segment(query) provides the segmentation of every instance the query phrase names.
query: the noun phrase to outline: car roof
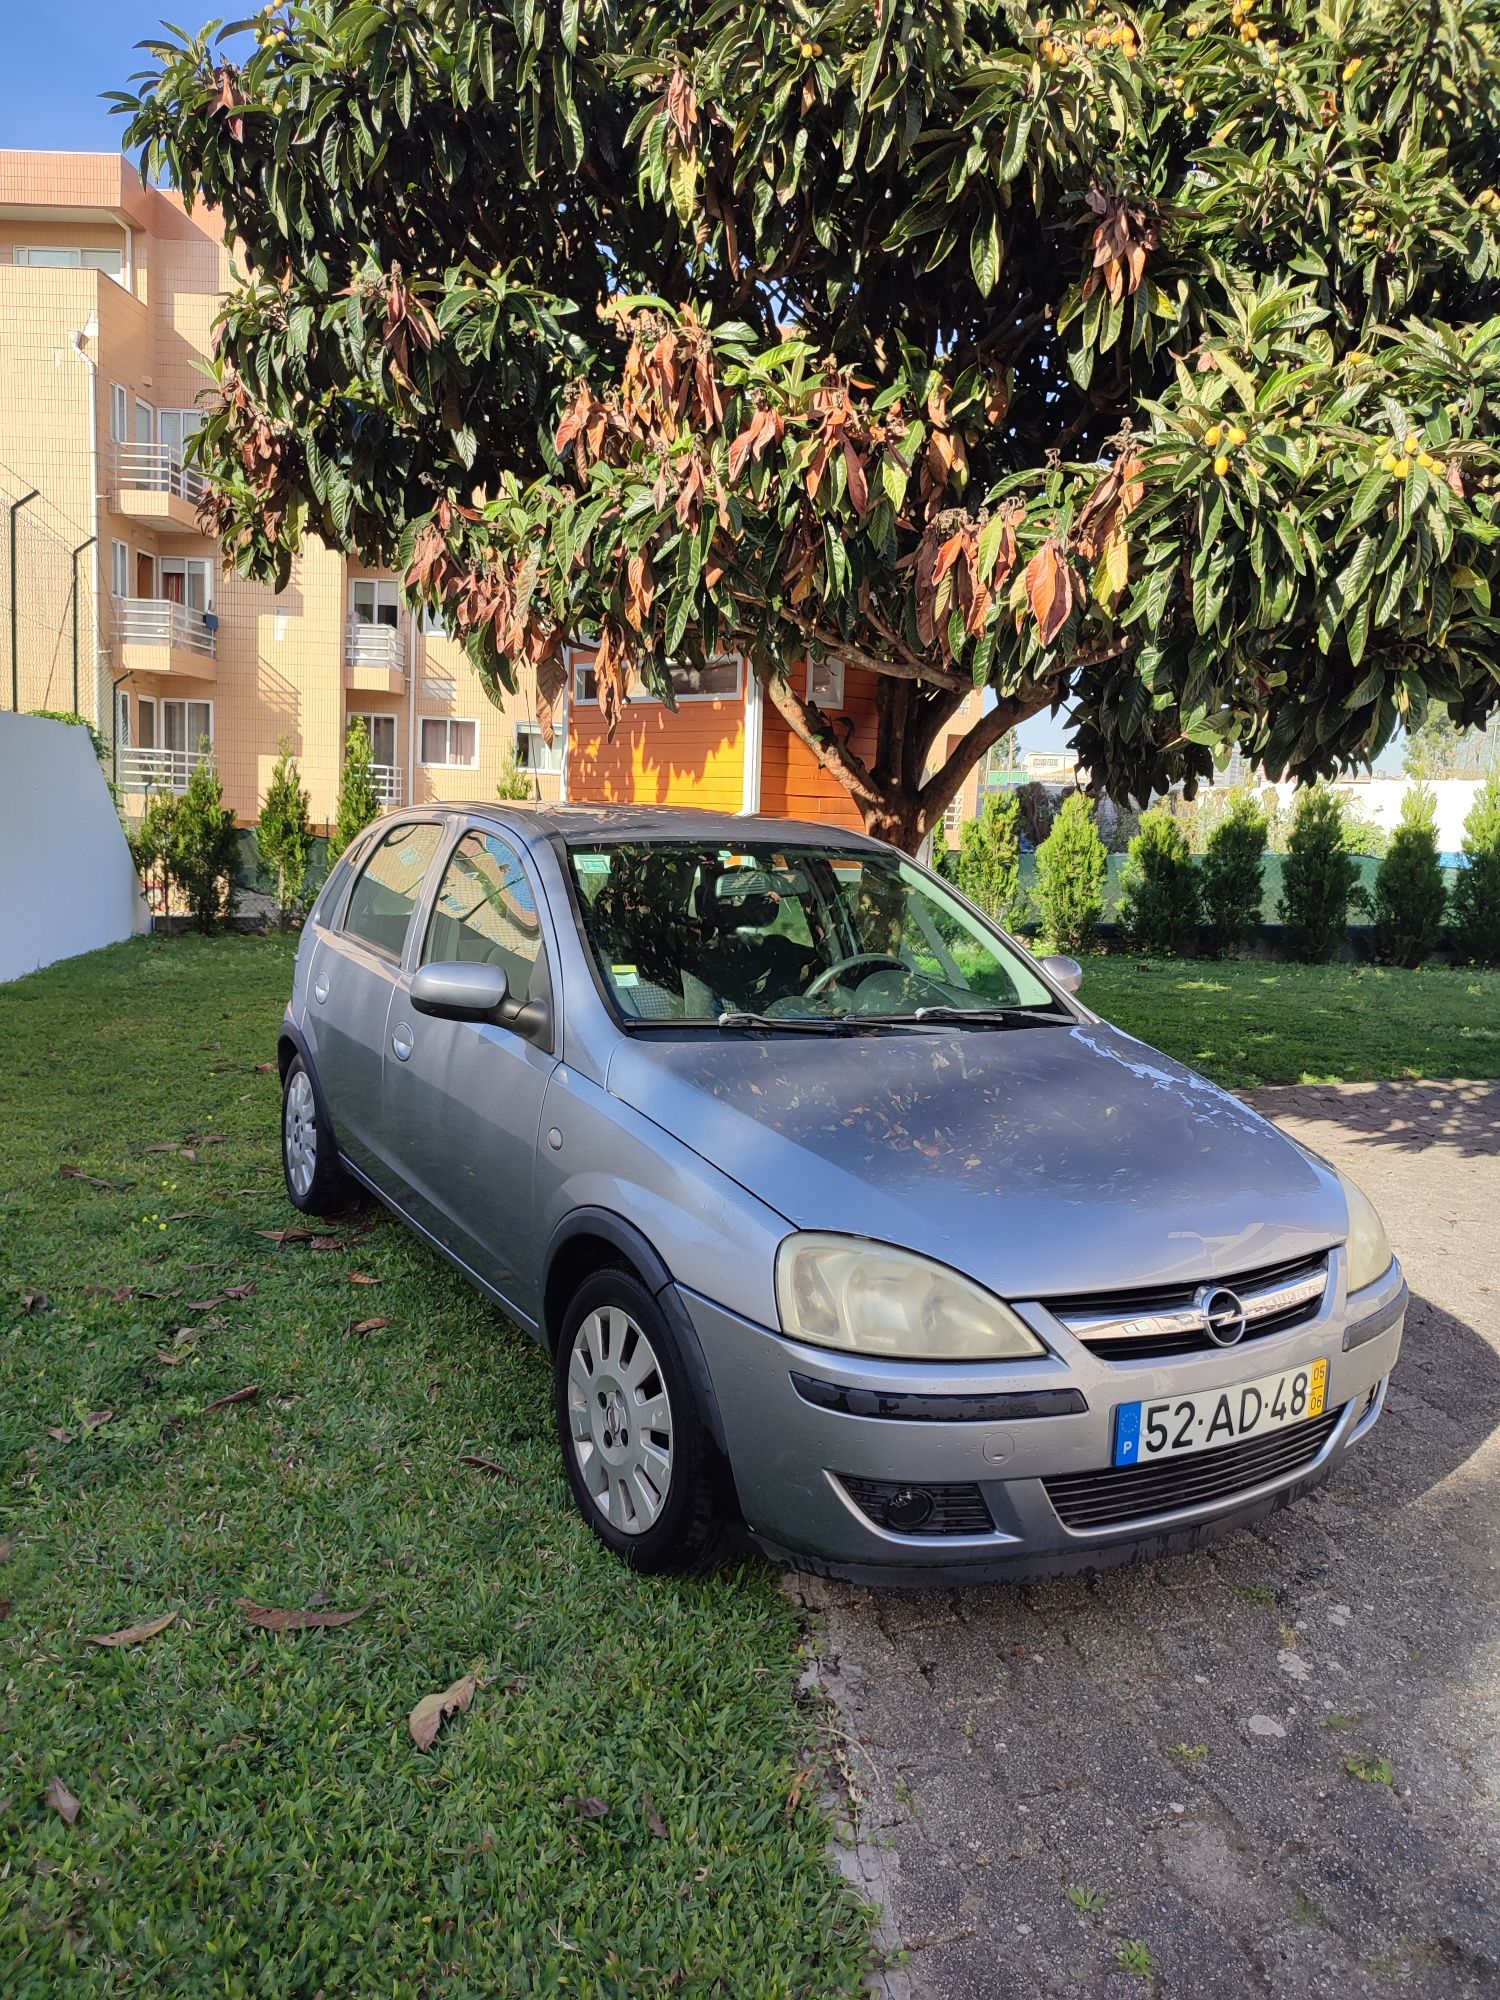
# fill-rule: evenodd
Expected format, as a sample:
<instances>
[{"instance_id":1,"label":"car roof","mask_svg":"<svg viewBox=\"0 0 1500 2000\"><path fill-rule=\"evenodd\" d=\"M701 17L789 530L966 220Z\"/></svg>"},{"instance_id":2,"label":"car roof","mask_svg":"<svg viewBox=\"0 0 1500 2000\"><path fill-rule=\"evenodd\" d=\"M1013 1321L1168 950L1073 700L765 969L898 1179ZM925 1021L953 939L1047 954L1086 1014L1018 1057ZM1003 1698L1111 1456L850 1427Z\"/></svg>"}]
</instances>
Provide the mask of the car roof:
<instances>
[{"instance_id":1,"label":"car roof","mask_svg":"<svg viewBox=\"0 0 1500 2000\"><path fill-rule=\"evenodd\" d=\"M493 800L446 804L442 810L483 817L532 835L551 834L570 846L588 845L599 840L710 842L730 847L748 840L874 848L880 844L843 827L787 819L733 814L686 807L649 807L631 804L498 804Z\"/></svg>"}]
</instances>

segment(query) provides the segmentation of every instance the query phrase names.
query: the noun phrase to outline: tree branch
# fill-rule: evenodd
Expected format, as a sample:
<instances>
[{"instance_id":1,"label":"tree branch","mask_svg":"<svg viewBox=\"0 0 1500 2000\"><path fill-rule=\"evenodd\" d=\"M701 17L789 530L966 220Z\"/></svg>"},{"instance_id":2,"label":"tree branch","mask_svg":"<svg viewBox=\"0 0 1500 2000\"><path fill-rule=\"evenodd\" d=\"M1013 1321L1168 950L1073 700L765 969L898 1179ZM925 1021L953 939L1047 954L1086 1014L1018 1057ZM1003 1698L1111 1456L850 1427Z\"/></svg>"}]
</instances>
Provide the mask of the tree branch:
<instances>
[{"instance_id":1,"label":"tree branch","mask_svg":"<svg viewBox=\"0 0 1500 2000\"><path fill-rule=\"evenodd\" d=\"M916 800L920 835L925 836L957 794L971 769L993 744L999 741L1007 732L1051 704L1055 692L1054 683L1032 683L985 713L970 729L950 757L918 791Z\"/></svg>"},{"instance_id":2,"label":"tree branch","mask_svg":"<svg viewBox=\"0 0 1500 2000\"><path fill-rule=\"evenodd\" d=\"M862 760L838 740L826 723L813 723L810 704L795 694L788 682L773 670L760 675L764 692L795 734L815 756L822 767L832 772L856 800L874 806L884 805L885 799Z\"/></svg>"}]
</instances>

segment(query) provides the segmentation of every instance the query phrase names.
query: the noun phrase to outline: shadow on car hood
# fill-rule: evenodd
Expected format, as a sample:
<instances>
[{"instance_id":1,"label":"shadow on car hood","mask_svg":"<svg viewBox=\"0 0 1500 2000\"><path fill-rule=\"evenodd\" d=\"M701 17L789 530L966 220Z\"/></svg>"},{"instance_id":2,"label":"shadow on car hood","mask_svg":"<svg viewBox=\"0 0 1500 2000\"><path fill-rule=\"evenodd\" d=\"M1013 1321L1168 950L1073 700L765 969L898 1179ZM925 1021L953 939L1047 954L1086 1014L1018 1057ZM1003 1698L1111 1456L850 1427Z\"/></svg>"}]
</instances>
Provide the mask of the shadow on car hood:
<instances>
[{"instance_id":1,"label":"shadow on car hood","mask_svg":"<svg viewBox=\"0 0 1500 2000\"><path fill-rule=\"evenodd\" d=\"M852 1233L906 1245L960 1268L1011 1297L1035 1297L1234 1274L1324 1249L1346 1234L1346 1206L1336 1179L1248 1107L1188 1069L1106 1024L1007 1030L933 1030L830 1037L707 1032L631 1038L611 1058L607 1088L800 1227Z\"/></svg>"}]
</instances>

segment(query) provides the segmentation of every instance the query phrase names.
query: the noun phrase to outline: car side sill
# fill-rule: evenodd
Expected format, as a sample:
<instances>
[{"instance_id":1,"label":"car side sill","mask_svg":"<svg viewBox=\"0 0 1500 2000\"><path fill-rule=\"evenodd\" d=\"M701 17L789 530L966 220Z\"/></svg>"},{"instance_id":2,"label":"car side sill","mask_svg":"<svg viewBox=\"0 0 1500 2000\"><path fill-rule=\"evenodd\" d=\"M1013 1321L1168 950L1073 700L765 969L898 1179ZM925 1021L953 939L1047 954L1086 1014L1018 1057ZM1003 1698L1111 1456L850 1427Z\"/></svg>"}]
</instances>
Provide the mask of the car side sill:
<instances>
[{"instance_id":1,"label":"car side sill","mask_svg":"<svg viewBox=\"0 0 1500 2000\"><path fill-rule=\"evenodd\" d=\"M520 1310L501 1292L486 1280L379 1186L344 1154L339 1153L340 1164L349 1175L428 1245L453 1266L480 1291L503 1310L510 1319L540 1344L545 1345L543 1333L538 1322Z\"/></svg>"}]
</instances>

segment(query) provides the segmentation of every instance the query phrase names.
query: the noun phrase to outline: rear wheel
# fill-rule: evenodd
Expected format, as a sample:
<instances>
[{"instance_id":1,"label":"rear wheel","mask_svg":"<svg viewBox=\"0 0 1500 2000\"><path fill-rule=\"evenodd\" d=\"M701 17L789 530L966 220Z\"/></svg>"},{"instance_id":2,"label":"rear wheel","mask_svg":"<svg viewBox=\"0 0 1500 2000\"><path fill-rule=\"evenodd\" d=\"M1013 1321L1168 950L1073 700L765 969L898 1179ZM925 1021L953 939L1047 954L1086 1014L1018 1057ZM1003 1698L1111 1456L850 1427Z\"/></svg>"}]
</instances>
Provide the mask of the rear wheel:
<instances>
[{"instance_id":1,"label":"rear wheel","mask_svg":"<svg viewBox=\"0 0 1500 2000\"><path fill-rule=\"evenodd\" d=\"M555 1411L567 1472L580 1511L601 1540L637 1572L677 1574L704 1564L718 1545L724 1522L722 1466L702 1416L673 1331L656 1301L632 1272L612 1267L585 1281L568 1309L555 1363Z\"/></svg>"},{"instance_id":2,"label":"rear wheel","mask_svg":"<svg viewBox=\"0 0 1500 2000\"><path fill-rule=\"evenodd\" d=\"M284 1174L289 1199L300 1212L331 1218L347 1209L356 1198L359 1190L340 1165L331 1131L319 1116L316 1095L301 1055L294 1057L284 1080L282 1140Z\"/></svg>"}]
</instances>

